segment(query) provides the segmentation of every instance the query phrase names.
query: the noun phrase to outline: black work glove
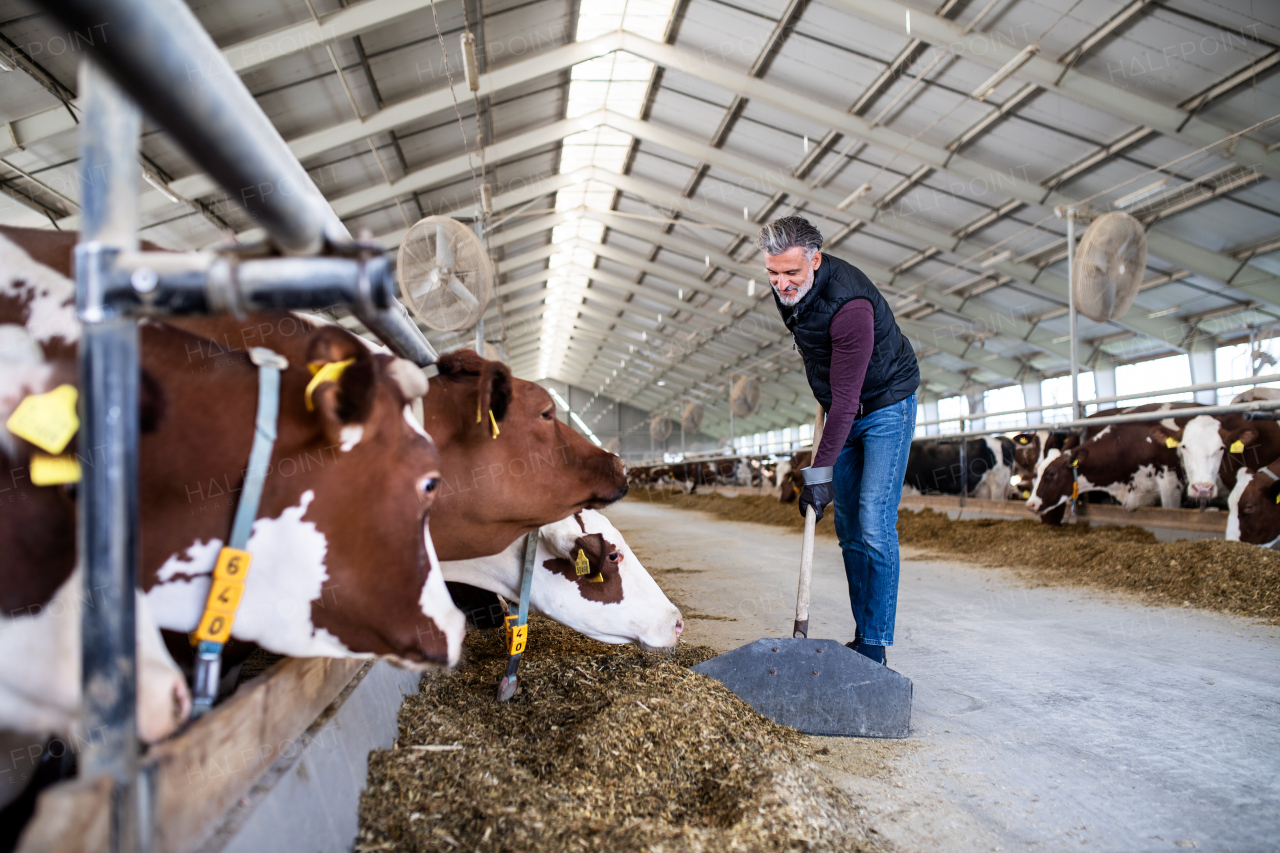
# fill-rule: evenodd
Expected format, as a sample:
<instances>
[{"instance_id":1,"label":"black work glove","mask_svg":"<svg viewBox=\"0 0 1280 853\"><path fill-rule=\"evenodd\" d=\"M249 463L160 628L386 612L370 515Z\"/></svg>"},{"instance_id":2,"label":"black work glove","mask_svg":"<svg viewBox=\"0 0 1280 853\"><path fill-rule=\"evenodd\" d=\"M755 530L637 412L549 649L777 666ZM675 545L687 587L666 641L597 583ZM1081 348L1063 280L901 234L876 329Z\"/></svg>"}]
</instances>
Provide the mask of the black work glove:
<instances>
[{"instance_id":1,"label":"black work glove","mask_svg":"<svg viewBox=\"0 0 1280 853\"><path fill-rule=\"evenodd\" d=\"M798 500L800 514L805 517L808 505L814 506L816 519L821 520L826 506L830 505L833 500L833 466L819 468L807 467L799 471L805 483Z\"/></svg>"}]
</instances>

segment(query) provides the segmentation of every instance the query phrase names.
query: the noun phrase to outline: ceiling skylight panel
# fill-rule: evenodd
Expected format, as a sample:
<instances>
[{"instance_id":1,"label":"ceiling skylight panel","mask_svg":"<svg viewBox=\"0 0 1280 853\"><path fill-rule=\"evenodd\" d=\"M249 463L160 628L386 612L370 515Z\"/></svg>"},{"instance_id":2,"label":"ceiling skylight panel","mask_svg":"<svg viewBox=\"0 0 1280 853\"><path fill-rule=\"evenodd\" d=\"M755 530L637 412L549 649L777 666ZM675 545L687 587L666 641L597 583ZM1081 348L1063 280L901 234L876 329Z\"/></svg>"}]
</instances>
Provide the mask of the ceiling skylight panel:
<instances>
[{"instance_id":1,"label":"ceiling skylight panel","mask_svg":"<svg viewBox=\"0 0 1280 853\"><path fill-rule=\"evenodd\" d=\"M575 119L604 109L639 119L655 65L631 54L617 52L577 64L572 70L565 116ZM542 377L558 374L566 349L576 307L586 296L589 281L576 268L593 269L597 256L578 244L574 248L556 252L548 261L553 274L548 280L548 309L543 318L539 372ZM661 40L673 10L673 0L581 0L576 38L580 42L621 28L654 40ZM633 138L628 134L603 126L574 133L563 140L560 173L569 174L591 166L612 173L622 173ZM557 192L555 210L570 213L584 208L608 211L613 206L614 188L596 181L585 180ZM552 244L601 242L604 227L595 221L575 218L552 229Z\"/></svg>"}]
</instances>

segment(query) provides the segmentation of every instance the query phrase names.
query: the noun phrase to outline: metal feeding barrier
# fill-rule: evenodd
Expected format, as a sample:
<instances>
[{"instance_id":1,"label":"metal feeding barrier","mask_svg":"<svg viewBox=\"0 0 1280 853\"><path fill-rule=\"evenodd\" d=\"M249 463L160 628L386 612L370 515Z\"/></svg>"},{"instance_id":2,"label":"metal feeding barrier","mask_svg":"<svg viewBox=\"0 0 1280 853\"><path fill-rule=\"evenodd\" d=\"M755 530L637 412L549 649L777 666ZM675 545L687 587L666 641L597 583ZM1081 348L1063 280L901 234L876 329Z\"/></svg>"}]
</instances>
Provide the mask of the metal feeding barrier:
<instances>
[{"instance_id":1,"label":"metal feeding barrier","mask_svg":"<svg viewBox=\"0 0 1280 853\"><path fill-rule=\"evenodd\" d=\"M39 0L44 9L74 32L108 23L109 37L97 43L80 68L82 227L75 255L76 310L80 321L81 447L92 455L79 489L78 546L84 570L83 648L84 730L92 733L79 756L81 777L109 776L115 787L110 846L115 850L145 850L149 848L153 793L137 777L134 595L138 551L139 318L346 306L396 354L427 368L437 355L396 299L393 274L379 246L354 240L189 8L177 0ZM137 249L140 107L270 235L266 245L193 253L142 252Z\"/></svg>"}]
</instances>

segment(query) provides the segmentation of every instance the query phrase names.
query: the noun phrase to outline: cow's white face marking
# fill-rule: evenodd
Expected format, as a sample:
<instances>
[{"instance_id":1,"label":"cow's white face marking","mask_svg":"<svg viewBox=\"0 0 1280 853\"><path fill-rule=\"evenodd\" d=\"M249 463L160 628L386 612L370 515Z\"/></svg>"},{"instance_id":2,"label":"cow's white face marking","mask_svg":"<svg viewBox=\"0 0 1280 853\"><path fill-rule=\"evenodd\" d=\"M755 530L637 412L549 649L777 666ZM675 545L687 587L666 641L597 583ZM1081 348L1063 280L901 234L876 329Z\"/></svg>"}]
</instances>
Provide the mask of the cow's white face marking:
<instances>
[{"instance_id":1,"label":"cow's white face marking","mask_svg":"<svg viewBox=\"0 0 1280 853\"><path fill-rule=\"evenodd\" d=\"M311 489L302 494L298 504L284 510L279 518L255 520L247 547L253 557L241 605L232 630L234 638L255 643L272 652L297 657L368 657L372 655L354 653L326 629L316 629L311 617L312 602L318 600L321 607L331 603L340 590L325 590L327 539L312 522L302 520L315 495ZM184 554L171 556L160 570L157 584L146 594L162 628L189 633L199 621L208 592L213 567L223 542L215 538L209 542L195 542ZM179 575L191 575L190 579L175 578Z\"/></svg>"},{"instance_id":2,"label":"cow's white face marking","mask_svg":"<svg viewBox=\"0 0 1280 853\"><path fill-rule=\"evenodd\" d=\"M349 452L362 440L364 429L363 425L356 424L342 427L340 434L340 449L344 452Z\"/></svg>"},{"instance_id":3,"label":"cow's white face marking","mask_svg":"<svg viewBox=\"0 0 1280 853\"><path fill-rule=\"evenodd\" d=\"M12 458L16 455L17 447L14 438L4 425L8 418L23 399L30 394L44 393L52 388L53 366L45 361L43 353L35 339L26 328L11 324L0 325L0 449Z\"/></svg>"},{"instance_id":4,"label":"cow's white face marking","mask_svg":"<svg viewBox=\"0 0 1280 853\"><path fill-rule=\"evenodd\" d=\"M3 289L6 294L19 295L29 290L33 295L28 305L27 330L38 343L45 343L59 337L71 345L79 340L80 326L74 309L75 283L54 270L34 260L17 245L0 234L0 270L4 271ZM18 290L11 289L8 284L19 280L25 282L25 288Z\"/></svg>"},{"instance_id":5,"label":"cow's white face marking","mask_svg":"<svg viewBox=\"0 0 1280 853\"><path fill-rule=\"evenodd\" d=\"M81 640L82 572L78 567L44 607L23 615L0 614L0 728L39 735L54 733L64 736L81 735ZM185 679L165 647L142 594L136 593L136 623L138 674L137 728L139 737L150 744L171 734L189 716L191 701Z\"/></svg>"},{"instance_id":6,"label":"cow's white face marking","mask_svg":"<svg viewBox=\"0 0 1280 853\"><path fill-rule=\"evenodd\" d=\"M1222 458L1226 448L1220 434L1220 423L1215 417L1200 415L1190 420L1185 427L1177 451L1187 477L1188 496L1195 498L1212 498L1217 496Z\"/></svg>"},{"instance_id":7,"label":"cow's white face marking","mask_svg":"<svg viewBox=\"0 0 1280 853\"><path fill-rule=\"evenodd\" d=\"M81 664L80 631L82 572L77 568L42 609L34 613L23 611L23 615L0 614L0 728L40 735L50 733L79 734Z\"/></svg>"},{"instance_id":8,"label":"cow's white face marking","mask_svg":"<svg viewBox=\"0 0 1280 853\"><path fill-rule=\"evenodd\" d=\"M535 572L531 592L531 608L598 641L617 644L634 643L648 649L670 648L676 644L683 627L682 617L607 518L597 511L585 510L578 514L583 526L573 517L541 527L535 560ZM545 562L552 559L572 559L572 551L577 537L596 532L618 548L623 558L617 565L623 588L623 600L615 603L595 602L583 598L576 582L546 568ZM524 549L523 537L500 554L489 557L443 563L446 580L468 583L495 592L512 601L518 601Z\"/></svg>"},{"instance_id":9,"label":"cow's white face marking","mask_svg":"<svg viewBox=\"0 0 1280 853\"><path fill-rule=\"evenodd\" d=\"M1236 483L1228 498L1228 507L1229 513L1225 536L1226 541L1240 541L1241 535L1239 515L1239 502L1244 492L1254 477L1252 472L1243 470L1238 473Z\"/></svg>"},{"instance_id":10,"label":"cow's white face marking","mask_svg":"<svg viewBox=\"0 0 1280 853\"><path fill-rule=\"evenodd\" d=\"M465 634L465 616L453 602L445 583L445 575L436 553L427 525L424 521L422 530L430 567L419 598L419 606L423 614L432 620L437 628L444 633L447 642L449 667L455 666L460 656L461 645Z\"/></svg>"},{"instance_id":11,"label":"cow's white face marking","mask_svg":"<svg viewBox=\"0 0 1280 853\"><path fill-rule=\"evenodd\" d=\"M1032 495L1026 502L1027 507L1033 511L1038 511L1043 501L1037 494L1041 479L1045 470L1052 461L1062 454L1059 448L1054 448L1047 451L1037 464L1031 489Z\"/></svg>"},{"instance_id":12,"label":"cow's white face marking","mask_svg":"<svg viewBox=\"0 0 1280 853\"><path fill-rule=\"evenodd\" d=\"M419 435L430 440L430 437L423 427L421 422L415 412L412 404L407 404L404 408L404 417L406 422L413 431Z\"/></svg>"}]
</instances>

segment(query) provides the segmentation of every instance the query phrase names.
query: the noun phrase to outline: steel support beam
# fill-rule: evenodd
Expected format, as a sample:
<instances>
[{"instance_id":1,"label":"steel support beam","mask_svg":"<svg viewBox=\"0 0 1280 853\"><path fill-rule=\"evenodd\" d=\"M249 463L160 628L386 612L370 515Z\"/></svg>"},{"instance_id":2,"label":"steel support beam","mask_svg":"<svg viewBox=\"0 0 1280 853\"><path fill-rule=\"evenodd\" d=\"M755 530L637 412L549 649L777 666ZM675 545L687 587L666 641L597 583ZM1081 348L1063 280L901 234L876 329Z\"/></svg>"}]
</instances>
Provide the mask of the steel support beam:
<instances>
[{"instance_id":1,"label":"steel support beam","mask_svg":"<svg viewBox=\"0 0 1280 853\"><path fill-rule=\"evenodd\" d=\"M1111 115L1143 124L1194 148L1226 143L1235 131L1215 124L1185 109L1170 106L1127 89L1087 75L1051 59L1035 55L1012 74L1012 78L1034 83L1048 90ZM942 17L926 13L896 0L832 0L832 4L858 18L872 22L896 32L902 29L906 14L910 13L912 37L954 52L977 63L998 69L1019 55L1020 49L982 35L966 33L961 25ZM1233 155L1237 162L1254 166L1273 179L1280 178L1280 153L1271 152L1265 143L1247 136L1236 137ZM968 45L980 37L983 52L969 49Z\"/></svg>"}]
</instances>

